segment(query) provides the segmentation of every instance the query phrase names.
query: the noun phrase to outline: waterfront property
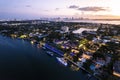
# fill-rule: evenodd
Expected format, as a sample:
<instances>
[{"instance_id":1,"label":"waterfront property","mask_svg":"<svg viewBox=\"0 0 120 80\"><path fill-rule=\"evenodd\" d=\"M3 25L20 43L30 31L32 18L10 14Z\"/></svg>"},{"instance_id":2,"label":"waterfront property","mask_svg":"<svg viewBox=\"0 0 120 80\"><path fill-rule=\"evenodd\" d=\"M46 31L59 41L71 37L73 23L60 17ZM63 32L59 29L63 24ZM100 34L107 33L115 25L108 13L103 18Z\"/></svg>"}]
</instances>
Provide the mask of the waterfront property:
<instances>
[{"instance_id":1,"label":"waterfront property","mask_svg":"<svg viewBox=\"0 0 120 80\"><path fill-rule=\"evenodd\" d=\"M47 52L46 54L53 56L54 54L60 57L64 57L61 59L62 58L58 58L59 62L67 64L66 63L66 61L68 61L69 67L75 71L79 71L78 67L79 68L80 68L86 72L100 79L105 80L109 80L111 75L112 78L116 78L115 72L119 72L117 67L115 65L113 68L113 63L119 60L120 40L119 36L120 34L120 29L119 25L100 24L82 23L73 23L57 22L41 23L39 24L27 21L30 23L28 24L16 25L16 26L11 24L7 25L5 25L1 24L0 31L1 34L6 36L11 37L14 39L26 40L30 41L32 45L36 45L37 43L37 46L40 50L42 47L44 51ZM16 24L15 22L11 22L11 23ZM49 50L50 50L50 52L46 51ZM114 71L113 73L113 69L114 67ZM76 33L73 32L75 31ZM64 60L65 58L65 62ZM70 65L69 63L70 61Z\"/></svg>"}]
</instances>

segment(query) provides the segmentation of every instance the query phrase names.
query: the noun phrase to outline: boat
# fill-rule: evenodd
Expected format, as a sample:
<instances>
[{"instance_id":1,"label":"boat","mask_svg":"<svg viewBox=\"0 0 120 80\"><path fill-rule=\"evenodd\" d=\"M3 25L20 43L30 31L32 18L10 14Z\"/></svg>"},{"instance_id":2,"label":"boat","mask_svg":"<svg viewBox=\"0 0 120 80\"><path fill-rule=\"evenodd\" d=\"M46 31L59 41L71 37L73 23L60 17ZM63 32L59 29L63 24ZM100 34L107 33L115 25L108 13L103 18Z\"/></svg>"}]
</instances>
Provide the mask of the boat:
<instances>
[{"instance_id":1,"label":"boat","mask_svg":"<svg viewBox=\"0 0 120 80\"><path fill-rule=\"evenodd\" d=\"M54 56L53 52L47 51L45 52L50 56Z\"/></svg>"},{"instance_id":2,"label":"boat","mask_svg":"<svg viewBox=\"0 0 120 80\"><path fill-rule=\"evenodd\" d=\"M56 58L59 62L65 66L69 65L68 64L66 60L62 57L63 58L57 57Z\"/></svg>"},{"instance_id":3,"label":"boat","mask_svg":"<svg viewBox=\"0 0 120 80\"><path fill-rule=\"evenodd\" d=\"M45 49L47 48L43 46L42 45L42 49L46 50Z\"/></svg>"}]
</instances>

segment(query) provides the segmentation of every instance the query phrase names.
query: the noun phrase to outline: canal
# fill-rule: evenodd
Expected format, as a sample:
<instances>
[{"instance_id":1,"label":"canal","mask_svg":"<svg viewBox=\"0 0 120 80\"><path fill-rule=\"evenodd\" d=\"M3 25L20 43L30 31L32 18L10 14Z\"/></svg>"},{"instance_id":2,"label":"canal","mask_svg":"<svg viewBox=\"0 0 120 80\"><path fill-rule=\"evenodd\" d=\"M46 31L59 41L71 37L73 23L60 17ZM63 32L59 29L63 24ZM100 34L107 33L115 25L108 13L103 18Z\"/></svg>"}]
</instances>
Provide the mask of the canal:
<instances>
[{"instance_id":1,"label":"canal","mask_svg":"<svg viewBox=\"0 0 120 80\"><path fill-rule=\"evenodd\" d=\"M70 68L66 67L62 66L64 65L59 64L55 57L56 56L51 57L46 54L45 51L40 48L35 47L37 46L32 45L27 41L22 40L12 39L8 37L5 37L0 35L0 80L22 80L26 79L27 80L87 80L87 74L82 72L81 70L76 72L77 71L72 71ZM90 80L96 80L95 78L91 78Z\"/></svg>"}]
</instances>

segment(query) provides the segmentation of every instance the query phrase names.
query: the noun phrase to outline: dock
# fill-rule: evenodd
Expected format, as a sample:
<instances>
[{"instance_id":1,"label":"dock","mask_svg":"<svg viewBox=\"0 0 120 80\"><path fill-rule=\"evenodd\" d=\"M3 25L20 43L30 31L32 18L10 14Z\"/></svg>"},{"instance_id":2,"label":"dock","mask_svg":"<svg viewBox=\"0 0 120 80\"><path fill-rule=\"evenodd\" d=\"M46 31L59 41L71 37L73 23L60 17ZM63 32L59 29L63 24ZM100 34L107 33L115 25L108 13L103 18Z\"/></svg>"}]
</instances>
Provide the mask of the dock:
<instances>
[{"instance_id":1,"label":"dock","mask_svg":"<svg viewBox=\"0 0 120 80\"><path fill-rule=\"evenodd\" d=\"M69 57L64 57L64 53L61 51L47 44L45 44L45 47L50 50L54 52L62 57L63 57L74 65L81 69L92 76L93 76L99 80L101 80L101 79L97 77L85 69L84 67L77 65L77 63L76 63L68 58Z\"/></svg>"}]
</instances>

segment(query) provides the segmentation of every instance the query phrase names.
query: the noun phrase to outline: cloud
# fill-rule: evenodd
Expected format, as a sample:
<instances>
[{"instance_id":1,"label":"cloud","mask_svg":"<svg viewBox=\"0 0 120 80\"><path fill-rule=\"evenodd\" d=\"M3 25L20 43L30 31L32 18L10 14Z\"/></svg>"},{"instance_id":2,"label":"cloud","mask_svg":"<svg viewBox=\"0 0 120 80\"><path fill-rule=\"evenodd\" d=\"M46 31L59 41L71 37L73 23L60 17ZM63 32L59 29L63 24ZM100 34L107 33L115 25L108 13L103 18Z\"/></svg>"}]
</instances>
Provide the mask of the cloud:
<instances>
[{"instance_id":1,"label":"cloud","mask_svg":"<svg viewBox=\"0 0 120 80\"><path fill-rule=\"evenodd\" d=\"M70 5L72 6L68 6L70 7L68 8L75 9L80 7L75 5Z\"/></svg>"},{"instance_id":2,"label":"cloud","mask_svg":"<svg viewBox=\"0 0 120 80\"><path fill-rule=\"evenodd\" d=\"M92 6L88 7L90 6L84 7L80 7L76 5L70 5L69 8L72 9L83 11L91 12L89 11L94 12L105 11L109 11L109 7L104 7Z\"/></svg>"},{"instance_id":3,"label":"cloud","mask_svg":"<svg viewBox=\"0 0 120 80\"><path fill-rule=\"evenodd\" d=\"M31 5L26 5L26 7L31 7Z\"/></svg>"},{"instance_id":4,"label":"cloud","mask_svg":"<svg viewBox=\"0 0 120 80\"><path fill-rule=\"evenodd\" d=\"M83 11L89 11L94 12L103 11L107 11L109 9L102 7L80 7L82 8L78 8L78 10Z\"/></svg>"},{"instance_id":5,"label":"cloud","mask_svg":"<svg viewBox=\"0 0 120 80\"><path fill-rule=\"evenodd\" d=\"M55 8L55 11L57 11L61 8Z\"/></svg>"},{"instance_id":6,"label":"cloud","mask_svg":"<svg viewBox=\"0 0 120 80\"><path fill-rule=\"evenodd\" d=\"M49 12L49 10L48 10L44 10L42 11Z\"/></svg>"}]
</instances>

